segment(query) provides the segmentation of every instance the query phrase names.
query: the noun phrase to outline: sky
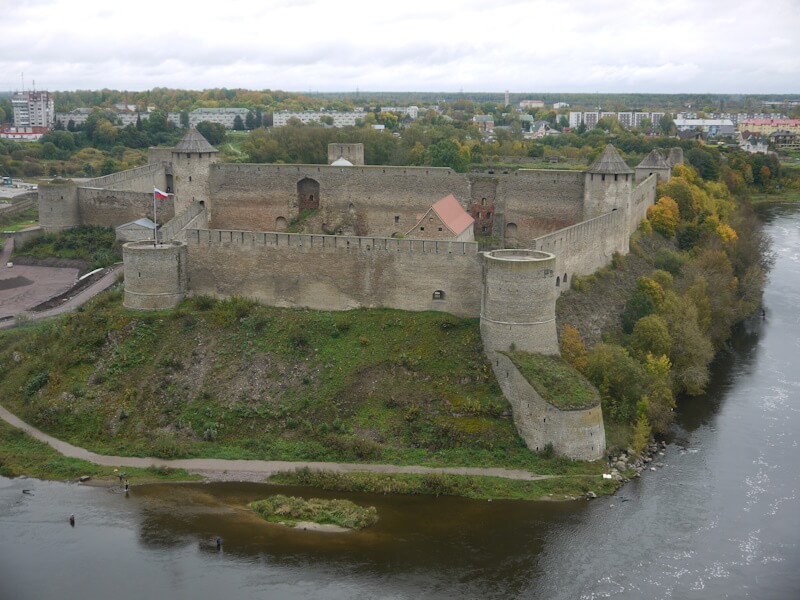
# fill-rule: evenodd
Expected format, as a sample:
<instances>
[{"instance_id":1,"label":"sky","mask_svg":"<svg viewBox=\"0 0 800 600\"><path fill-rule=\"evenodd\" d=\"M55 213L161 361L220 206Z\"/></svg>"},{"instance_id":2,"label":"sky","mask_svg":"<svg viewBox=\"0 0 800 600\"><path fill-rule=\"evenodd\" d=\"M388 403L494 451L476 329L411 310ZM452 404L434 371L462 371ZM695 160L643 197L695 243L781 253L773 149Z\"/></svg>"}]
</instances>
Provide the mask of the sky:
<instances>
[{"instance_id":1,"label":"sky","mask_svg":"<svg viewBox=\"0 0 800 600\"><path fill-rule=\"evenodd\" d=\"M3 28L0 37L0 92L34 88L49 91L105 88L136 91L162 87L190 89L227 88L269 89L299 92L400 91L482 92L727 93L763 94L800 93L800 0L402 0L395 2L336 0L139 0L129 3L89 0L0 0Z\"/></svg>"}]
</instances>

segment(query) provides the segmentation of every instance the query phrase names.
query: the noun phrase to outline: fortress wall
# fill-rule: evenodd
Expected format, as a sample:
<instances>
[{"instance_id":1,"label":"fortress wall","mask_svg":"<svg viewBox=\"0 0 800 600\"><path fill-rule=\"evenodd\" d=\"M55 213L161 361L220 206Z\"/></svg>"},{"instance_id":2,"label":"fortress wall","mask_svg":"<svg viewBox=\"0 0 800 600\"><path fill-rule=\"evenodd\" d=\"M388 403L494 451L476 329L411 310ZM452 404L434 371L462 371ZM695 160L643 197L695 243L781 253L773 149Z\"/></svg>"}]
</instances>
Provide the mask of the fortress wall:
<instances>
[{"instance_id":1,"label":"fortress wall","mask_svg":"<svg viewBox=\"0 0 800 600\"><path fill-rule=\"evenodd\" d=\"M210 176L211 224L215 229L238 229L254 231L276 231L276 219L282 217L289 222L299 214L297 184L301 179L309 178L319 182L320 219L326 230L335 231L344 221L353 226L354 233L387 236L411 229L416 223L416 216L425 212L434 202L451 193L461 201L463 206L468 207L468 179L446 168L361 166L347 167L334 167L323 165L219 164L212 167Z\"/></svg>"},{"instance_id":2,"label":"fortress wall","mask_svg":"<svg viewBox=\"0 0 800 600\"><path fill-rule=\"evenodd\" d=\"M297 182L308 177L319 183L319 221L327 231L346 229L356 234L389 236L407 231L417 223L417 216L425 212L434 202L452 193L467 211L487 198L486 205L505 215L505 220L517 224L519 240L531 240L540 235L581 221L584 173L573 171L553 171L522 170L506 175L463 175L446 168L365 166L359 167L334 167L323 165L219 164L211 167L209 196L214 200L209 214L213 228L258 231L282 230L277 219L282 218L289 222L299 214Z\"/></svg>"},{"instance_id":3,"label":"fortress wall","mask_svg":"<svg viewBox=\"0 0 800 600\"><path fill-rule=\"evenodd\" d=\"M194 294L221 297L239 295L277 306L306 307L322 310L345 310L362 307L387 307L413 311L439 310L466 317L479 316L481 289L476 283L482 275L477 243L402 239L209 230L186 230L189 258L189 287ZM436 290L443 291L443 299L433 299Z\"/></svg>"},{"instance_id":4,"label":"fortress wall","mask_svg":"<svg viewBox=\"0 0 800 600\"><path fill-rule=\"evenodd\" d=\"M503 210L506 224L513 223L517 226L517 234L515 242L518 247L528 247L529 242L541 235L569 226L582 220L584 187L584 173L580 171L536 170L520 170L514 175L501 176L498 182L498 210Z\"/></svg>"},{"instance_id":5,"label":"fortress wall","mask_svg":"<svg viewBox=\"0 0 800 600\"><path fill-rule=\"evenodd\" d=\"M557 276L567 274L568 283L574 274L587 275L610 263L614 252L628 253L627 214L622 210L616 210L606 214L536 239L531 246L532 249L553 253L557 256ZM563 285L563 278L559 284Z\"/></svg>"},{"instance_id":6,"label":"fortress wall","mask_svg":"<svg viewBox=\"0 0 800 600\"><path fill-rule=\"evenodd\" d=\"M102 188L108 190L121 190L132 192L147 192L152 194L154 186L164 190L166 182L165 167L163 163L155 163L93 179L81 185L91 188Z\"/></svg>"},{"instance_id":7,"label":"fortress wall","mask_svg":"<svg viewBox=\"0 0 800 600\"><path fill-rule=\"evenodd\" d=\"M542 451L547 444L551 443L556 454L583 460L596 460L603 457L605 449L605 434L601 406L578 410L561 410L544 401L507 356L497 352L492 352L489 357L498 382L504 394L511 404L516 428L530 450Z\"/></svg>"},{"instance_id":8,"label":"fortress wall","mask_svg":"<svg viewBox=\"0 0 800 600\"><path fill-rule=\"evenodd\" d=\"M658 180L658 174L654 173L641 182L633 191L631 195L631 200L629 230L629 235L635 231L639 224L647 215L647 210L656 200L656 188Z\"/></svg>"},{"instance_id":9,"label":"fortress wall","mask_svg":"<svg viewBox=\"0 0 800 600\"><path fill-rule=\"evenodd\" d=\"M175 216L168 222L164 224L159 232L159 239L166 241L173 239L175 236L200 214L205 212L203 207L198 203L192 203L180 214ZM194 228L204 228L197 224Z\"/></svg>"},{"instance_id":10,"label":"fortress wall","mask_svg":"<svg viewBox=\"0 0 800 600\"><path fill-rule=\"evenodd\" d=\"M153 198L152 189L147 192L123 191L83 187L77 189L80 224L113 227L144 217L153 218ZM171 202L159 201L157 209L158 223L165 223L174 217L174 209Z\"/></svg>"}]
</instances>

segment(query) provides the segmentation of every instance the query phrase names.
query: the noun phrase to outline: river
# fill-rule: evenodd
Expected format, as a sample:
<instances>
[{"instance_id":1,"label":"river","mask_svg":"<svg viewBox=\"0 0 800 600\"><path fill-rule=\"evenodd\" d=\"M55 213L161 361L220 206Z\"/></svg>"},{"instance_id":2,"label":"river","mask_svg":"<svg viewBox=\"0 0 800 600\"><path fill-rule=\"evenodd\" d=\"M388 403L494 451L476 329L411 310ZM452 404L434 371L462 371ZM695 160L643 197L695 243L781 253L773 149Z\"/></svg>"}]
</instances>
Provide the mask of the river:
<instances>
[{"instance_id":1,"label":"river","mask_svg":"<svg viewBox=\"0 0 800 600\"><path fill-rule=\"evenodd\" d=\"M247 511L246 502L277 492L331 497L335 495L306 489L230 483L135 486L127 496L119 490L22 479L0 479L0 596L3 600L83 598L221 598L228 600L251 598L526 598L541 599L728 598L783 599L800 597L800 454L800 209L773 205L765 216L778 258L765 294L766 318L747 321L716 364L707 396L682 401L661 469L643 474L612 497L570 503L480 502L456 498L394 497L359 494L335 494L378 507L380 523L362 532L338 534L290 530L262 522ZM218 552L214 540L219 535L224 543ZM69 514L75 514L75 527L68 525Z\"/></svg>"}]
</instances>

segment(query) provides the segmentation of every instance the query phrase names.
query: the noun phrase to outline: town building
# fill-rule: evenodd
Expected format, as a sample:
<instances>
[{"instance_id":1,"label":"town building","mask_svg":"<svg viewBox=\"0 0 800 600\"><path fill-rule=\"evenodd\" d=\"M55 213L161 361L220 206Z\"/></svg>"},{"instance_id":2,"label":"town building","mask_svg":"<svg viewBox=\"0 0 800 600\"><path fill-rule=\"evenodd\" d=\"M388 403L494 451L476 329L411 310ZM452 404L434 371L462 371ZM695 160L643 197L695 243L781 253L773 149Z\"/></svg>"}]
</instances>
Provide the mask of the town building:
<instances>
[{"instance_id":1,"label":"town building","mask_svg":"<svg viewBox=\"0 0 800 600\"><path fill-rule=\"evenodd\" d=\"M367 113L362 110L357 110L352 112L334 111L292 111L284 110L273 112L273 127L282 127L287 125L291 119L296 119L305 124L313 122L320 123L325 123L328 119L332 120L331 126L338 127L355 126L358 120L364 119Z\"/></svg>"},{"instance_id":2,"label":"town building","mask_svg":"<svg viewBox=\"0 0 800 600\"><path fill-rule=\"evenodd\" d=\"M694 130L701 131L710 137L731 136L736 133L736 128L732 121L728 119L693 119L677 118L673 121L678 132Z\"/></svg>"},{"instance_id":3,"label":"town building","mask_svg":"<svg viewBox=\"0 0 800 600\"><path fill-rule=\"evenodd\" d=\"M14 126L18 129L22 129L35 127L49 129L55 127L55 119L54 100L48 91L25 91L12 93L11 100L13 112Z\"/></svg>"},{"instance_id":4,"label":"town building","mask_svg":"<svg viewBox=\"0 0 800 600\"><path fill-rule=\"evenodd\" d=\"M534 100L522 100L519 105L521 110L526 111L534 109L540 109L544 108L545 104L542 100ZM508 102L505 103L508 105Z\"/></svg>"},{"instance_id":5,"label":"town building","mask_svg":"<svg viewBox=\"0 0 800 600\"><path fill-rule=\"evenodd\" d=\"M737 127L739 131L748 131L767 135L779 131L786 131L792 133L800 133L800 119L747 119L739 122Z\"/></svg>"}]
</instances>

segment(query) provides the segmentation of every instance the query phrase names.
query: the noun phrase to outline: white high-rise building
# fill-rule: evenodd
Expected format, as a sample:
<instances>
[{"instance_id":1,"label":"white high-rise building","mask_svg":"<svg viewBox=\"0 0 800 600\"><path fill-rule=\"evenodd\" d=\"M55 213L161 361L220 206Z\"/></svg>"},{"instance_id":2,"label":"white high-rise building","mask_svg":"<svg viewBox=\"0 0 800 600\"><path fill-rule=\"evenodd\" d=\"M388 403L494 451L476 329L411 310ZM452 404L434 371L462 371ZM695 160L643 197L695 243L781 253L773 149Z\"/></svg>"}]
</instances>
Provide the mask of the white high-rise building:
<instances>
[{"instance_id":1,"label":"white high-rise building","mask_svg":"<svg viewBox=\"0 0 800 600\"><path fill-rule=\"evenodd\" d=\"M29 91L27 92L15 92L12 96L11 101L13 109L14 124L17 129L34 127L51 128L55 126L55 119L54 102L48 91Z\"/></svg>"}]
</instances>

